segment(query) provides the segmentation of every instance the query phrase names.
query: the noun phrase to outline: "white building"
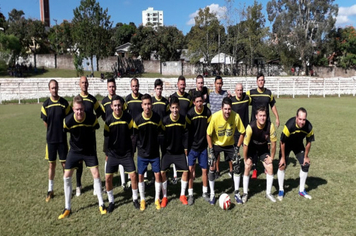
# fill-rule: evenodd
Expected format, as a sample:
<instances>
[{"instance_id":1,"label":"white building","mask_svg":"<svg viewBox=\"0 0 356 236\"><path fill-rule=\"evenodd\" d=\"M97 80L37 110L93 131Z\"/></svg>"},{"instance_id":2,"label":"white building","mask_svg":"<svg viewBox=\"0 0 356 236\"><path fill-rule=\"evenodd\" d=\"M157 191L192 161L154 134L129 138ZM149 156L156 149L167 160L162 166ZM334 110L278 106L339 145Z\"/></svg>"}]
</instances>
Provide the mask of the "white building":
<instances>
[{"instance_id":1,"label":"white building","mask_svg":"<svg viewBox=\"0 0 356 236\"><path fill-rule=\"evenodd\" d=\"M163 16L163 11L156 10L155 11L153 7L149 7L147 10L143 10L142 13L142 20L143 26L151 25L155 28L159 27L157 26L162 26L164 25Z\"/></svg>"}]
</instances>

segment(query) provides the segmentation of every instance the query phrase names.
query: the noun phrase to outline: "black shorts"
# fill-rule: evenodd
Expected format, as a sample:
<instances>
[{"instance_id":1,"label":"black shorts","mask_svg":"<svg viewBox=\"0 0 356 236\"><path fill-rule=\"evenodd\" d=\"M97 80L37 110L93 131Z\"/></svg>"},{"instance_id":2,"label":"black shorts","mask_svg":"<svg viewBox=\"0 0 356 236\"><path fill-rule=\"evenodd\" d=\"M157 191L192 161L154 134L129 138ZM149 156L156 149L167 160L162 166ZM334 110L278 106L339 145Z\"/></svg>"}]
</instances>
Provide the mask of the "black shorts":
<instances>
[{"instance_id":1,"label":"black shorts","mask_svg":"<svg viewBox=\"0 0 356 236\"><path fill-rule=\"evenodd\" d=\"M253 163L257 164L258 159L259 160L263 162L267 155L270 155L270 152L267 144L260 147L258 147L254 145L250 145L248 148L248 158L252 160L253 162Z\"/></svg>"},{"instance_id":2,"label":"black shorts","mask_svg":"<svg viewBox=\"0 0 356 236\"><path fill-rule=\"evenodd\" d=\"M304 157L305 147L303 145L291 147L289 149L286 144L285 155L285 161L287 166L289 162L289 155L292 150L298 160L301 166L304 162ZM281 159L281 150L279 153L279 159Z\"/></svg>"},{"instance_id":3,"label":"black shorts","mask_svg":"<svg viewBox=\"0 0 356 236\"><path fill-rule=\"evenodd\" d=\"M107 154L108 149L108 145L109 141L108 137L104 137L103 147L103 151L107 157L108 156L108 152Z\"/></svg>"},{"instance_id":4,"label":"black shorts","mask_svg":"<svg viewBox=\"0 0 356 236\"><path fill-rule=\"evenodd\" d=\"M112 152L108 151L108 158L106 168L106 175L113 175L113 174L118 172L118 166L121 165L125 168L124 169L125 173L131 173L136 171L136 169L132 154L131 152L128 153L124 156L119 156L115 154Z\"/></svg>"},{"instance_id":5,"label":"black shorts","mask_svg":"<svg viewBox=\"0 0 356 236\"><path fill-rule=\"evenodd\" d=\"M98 159L96 155L87 155L70 151L69 151L66 162L65 167L66 170L70 170L78 167L78 165L80 161L84 161L86 165L88 168L97 167L98 165Z\"/></svg>"},{"instance_id":6,"label":"black shorts","mask_svg":"<svg viewBox=\"0 0 356 236\"><path fill-rule=\"evenodd\" d=\"M213 148L215 157L218 157L219 153L222 152L224 153L225 161L231 161L233 157L234 153L234 149L233 145L227 146L223 146L225 147L213 145Z\"/></svg>"},{"instance_id":7,"label":"black shorts","mask_svg":"<svg viewBox=\"0 0 356 236\"><path fill-rule=\"evenodd\" d=\"M66 162L66 160L68 152L68 144L65 142L61 143L47 143L46 148L46 155L45 159L46 159L50 162L55 162L57 157L57 152L58 154L60 163L61 162Z\"/></svg>"},{"instance_id":8,"label":"black shorts","mask_svg":"<svg viewBox=\"0 0 356 236\"><path fill-rule=\"evenodd\" d=\"M186 154L182 154L176 155L166 153L163 157L161 161L161 171L165 171L168 170L171 164L175 164L177 171L183 172L188 171L188 168L187 159L185 155Z\"/></svg>"}]
</instances>

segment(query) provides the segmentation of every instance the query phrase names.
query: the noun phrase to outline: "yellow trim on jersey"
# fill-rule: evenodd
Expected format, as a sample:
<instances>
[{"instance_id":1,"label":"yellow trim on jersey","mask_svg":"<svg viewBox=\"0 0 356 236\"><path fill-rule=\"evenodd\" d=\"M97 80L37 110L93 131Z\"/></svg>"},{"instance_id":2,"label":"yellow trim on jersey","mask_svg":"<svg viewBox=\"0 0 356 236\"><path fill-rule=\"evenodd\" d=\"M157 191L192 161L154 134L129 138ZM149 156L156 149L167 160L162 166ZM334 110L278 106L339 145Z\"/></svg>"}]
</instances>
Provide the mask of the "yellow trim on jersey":
<instances>
[{"instance_id":1,"label":"yellow trim on jersey","mask_svg":"<svg viewBox=\"0 0 356 236\"><path fill-rule=\"evenodd\" d=\"M179 120L180 116L179 113L177 119L173 119L172 116L172 114L169 115L171 116L169 116L172 122L177 122Z\"/></svg>"},{"instance_id":2,"label":"yellow trim on jersey","mask_svg":"<svg viewBox=\"0 0 356 236\"><path fill-rule=\"evenodd\" d=\"M150 120L152 118L153 114L152 110L151 113L149 117L147 119L144 115L144 112L142 112L142 115L143 119L148 120Z\"/></svg>"},{"instance_id":3,"label":"yellow trim on jersey","mask_svg":"<svg viewBox=\"0 0 356 236\"><path fill-rule=\"evenodd\" d=\"M140 100L131 100L125 103L127 103L127 104L135 102L136 103L142 103L142 101Z\"/></svg>"},{"instance_id":4,"label":"yellow trim on jersey","mask_svg":"<svg viewBox=\"0 0 356 236\"><path fill-rule=\"evenodd\" d=\"M194 107L194 111L199 115L203 113L204 109L204 105L202 108L202 111L199 113L196 108L197 107Z\"/></svg>"},{"instance_id":5,"label":"yellow trim on jersey","mask_svg":"<svg viewBox=\"0 0 356 236\"><path fill-rule=\"evenodd\" d=\"M290 136L290 134L289 130L286 125L285 125L283 129L282 134L283 132L285 136L288 137Z\"/></svg>"},{"instance_id":6,"label":"yellow trim on jersey","mask_svg":"<svg viewBox=\"0 0 356 236\"><path fill-rule=\"evenodd\" d=\"M138 128L145 125L152 124L156 126L158 126L160 125L152 121L148 121L148 122L143 123L137 126L136 124L137 129Z\"/></svg>"},{"instance_id":7,"label":"yellow trim on jersey","mask_svg":"<svg viewBox=\"0 0 356 236\"><path fill-rule=\"evenodd\" d=\"M81 124L77 124L79 125L74 125L68 129L73 129L79 127L93 127L93 125Z\"/></svg>"},{"instance_id":8,"label":"yellow trim on jersey","mask_svg":"<svg viewBox=\"0 0 356 236\"><path fill-rule=\"evenodd\" d=\"M94 102L92 100L87 98L83 98L83 101L88 101L92 103Z\"/></svg>"},{"instance_id":9,"label":"yellow trim on jersey","mask_svg":"<svg viewBox=\"0 0 356 236\"><path fill-rule=\"evenodd\" d=\"M74 118L74 119L77 123L81 123L84 122L85 118L86 120L86 114L84 111L84 117L82 121L78 121L76 118L75 114L73 114Z\"/></svg>"},{"instance_id":10,"label":"yellow trim on jersey","mask_svg":"<svg viewBox=\"0 0 356 236\"><path fill-rule=\"evenodd\" d=\"M45 107L46 109L51 107L60 106L64 108L65 106L59 103L55 103L57 104L52 104Z\"/></svg>"},{"instance_id":11,"label":"yellow trim on jersey","mask_svg":"<svg viewBox=\"0 0 356 236\"><path fill-rule=\"evenodd\" d=\"M45 157L46 160L49 160L48 145L49 144L46 144L46 148Z\"/></svg>"},{"instance_id":12,"label":"yellow trim on jersey","mask_svg":"<svg viewBox=\"0 0 356 236\"><path fill-rule=\"evenodd\" d=\"M252 134L252 129L250 125L249 124L246 128L246 131L243 143L244 143L244 145L248 146L250 142Z\"/></svg>"},{"instance_id":13,"label":"yellow trim on jersey","mask_svg":"<svg viewBox=\"0 0 356 236\"><path fill-rule=\"evenodd\" d=\"M118 121L111 123L109 126L109 127L120 124L127 124L127 122L125 121Z\"/></svg>"},{"instance_id":14,"label":"yellow trim on jersey","mask_svg":"<svg viewBox=\"0 0 356 236\"><path fill-rule=\"evenodd\" d=\"M46 117L47 115L47 114L45 109L42 105L41 110L41 111Z\"/></svg>"},{"instance_id":15,"label":"yellow trim on jersey","mask_svg":"<svg viewBox=\"0 0 356 236\"><path fill-rule=\"evenodd\" d=\"M110 129L108 125L106 123L104 126L104 130L108 132L110 132Z\"/></svg>"},{"instance_id":16,"label":"yellow trim on jersey","mask_svg":"<svg viewBox=\"0 0 356 236\"><path fill-rule=\"evenodd\" d=\"M246 132L243 143L244 143L244 145L248 146L251 140L252 134L252 129L250 125L248 125L246 129ZM275 128L273 123L271 123L270 128L270 140L271 142L275 142L277 141L277 137ZM262 127L259 127L257 124L258 129L263 129L266 124Z\"/></svg>"},{"instance_id":17,"label":"yellow trim on jersey","mask_svg":"<svg viewBox=\"0 0 356 236\"><path fill-rule=\"evenodd\" d=\"M181 97L177 98L180 100L185 100L190 102L191 105L191 100L187 98Z\"/></svg>"},{"instance_id":18,"label":"yellow trim on jersey","mask_svg":"<svg viewBox=\"0 0 356 236\"><path fill-rule=\"evenodd\" d=\"M207 116L196 116L191 119L193 120L202 118L207 119Z\"/></svg>"},{"instance_id":19,"label":"yellow trim on jersey","mask_svg":"<svg viewBox=\"0 0 356 236\"><path fill-rule=\"evenodd\" d=\"M65 111L65 114L68 115L70 113L71 109L72 108L68 105Z\"/></svg>"},{"instance_id":20,"label":"yellow trim on jersey","mask_svg":"<svg viewBox=\"0 0 356 236\"><path fill-rule=\"evenodd\" d=\"M103 104L104 107L108 105L109 104L111 104L111 100L110 102L107 102Z\"/></svg>"},{"instance_id":21,"label":"yellow trim on jersey","mask_svg":"<svg viewBox=\"0 0 356 236\"><path fill-rule=\"evenodd\" d=\"M274 124L272 123L271 122L270 129L270 141L272 142L276 142L277 140L277 136Z\"/></svg>"},{"instance_id":22,"label":"yellow trim on jersey","mask_svg":"<svg viewBox=\"0 0 356 236\"><path fill-rule=\"evenodd\" d=\"M113 117L117 120L121 119L121 118L123 114L123 111L119 117L114 114L116 113L112 112Z\"/></svg>"},{"instance_id":23,"label":"yellow trim on jersey","mask_svg":"<svg viewBox=\"0 0 356 236\"><path fill-rule=\"evenodd\" d=\"M166 103L158 101L156 102L155 102L151 105L162 104L160 105L165 105Z\"/></svg>"},{"instance_id":24,"label":"yellow trim on jersey","mask_svg":"<svg viewBox=\"0 0 356 236\"><path fill-rule=\"evenodd\" d=\"M179 126L185 127L185 125L180 123L174 123L170 124L164 126L166 127L170 127Z\"/></svg>"}]
</instances>

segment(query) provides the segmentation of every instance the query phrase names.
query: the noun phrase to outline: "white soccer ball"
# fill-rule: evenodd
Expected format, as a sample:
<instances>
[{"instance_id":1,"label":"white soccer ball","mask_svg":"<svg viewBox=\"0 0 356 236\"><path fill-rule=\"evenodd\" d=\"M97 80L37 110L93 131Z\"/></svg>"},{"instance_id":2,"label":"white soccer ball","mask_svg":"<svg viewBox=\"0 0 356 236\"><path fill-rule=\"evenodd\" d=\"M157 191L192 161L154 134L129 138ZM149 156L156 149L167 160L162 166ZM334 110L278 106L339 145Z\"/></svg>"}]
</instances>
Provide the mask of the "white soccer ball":
<instances>
[{"instance_id":1,"label":"white soccer ball","mask_svg":"<svg viewBox=\"0 0 356 236\"><path fill-rule=\"evenodd\" d=\"M230 208L231 204L231 200L228 194L224 193L219 197L219 204L220 208L224 210L228 210Z\"/></svg>"}]
</instances>

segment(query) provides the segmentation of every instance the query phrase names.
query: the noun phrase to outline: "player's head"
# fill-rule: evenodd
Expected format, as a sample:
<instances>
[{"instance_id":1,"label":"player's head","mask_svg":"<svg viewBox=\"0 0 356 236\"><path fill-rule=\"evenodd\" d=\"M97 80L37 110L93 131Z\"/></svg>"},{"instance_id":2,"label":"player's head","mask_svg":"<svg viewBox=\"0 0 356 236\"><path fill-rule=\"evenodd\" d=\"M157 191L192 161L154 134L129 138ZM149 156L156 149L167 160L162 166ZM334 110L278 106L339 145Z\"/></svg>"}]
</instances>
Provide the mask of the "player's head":
<instances>
[{"instance_id":1,"label":"player's head","mask_svg":"<svg viewBox=\"0 0 356 236\"><path fill-rule=\"evenodd\" d=\"M264 88L265 80L264 74L261 72L259 72L256 77L257 77L257 84L258 88L262 90Z\"/></svg>"},{"instance_id":2,"label":"player's head","mask_svg":"<svg viewBox=\"0 0 356 236\"><path fill-rule=\"evenodd\" d=\"M80 85L81 91L83 94L87 94L88 92L88 88L89 84L86 76L81 76L80 79L80 83L79 81Z\"/></svg>"},{"instance_id":3,"label":"player's head","mask_svg":"<svg viewBox=\"0 0 356 236\"><path fill-rule=\"evenodd\" d=\"M148 94L144 94L141 98L142 102L141 106L142 108L144 113L147 117L151 115L152 101L152 99L151 95Z\"/></svg>"},{"instance_id":4,"label":"player's head","mask_svg":"<svg viewBox=\"0 0 356 236\"><path fill-rule=\"evenodd\" d=\"M300 128L304 127L305 124L307 119L307 112L305 108L301 107L297 110L296 117L296 125Z\"/></svg>"},{"instance_id":5,"label":"player's head","mask_svg":"<svg viewBox=\"0 0 356 236\"><path fill-rule=\"evenodd\" d=\"M163 81L160 79L156 79L154 83L154 87L156 96L160 97L162 96L163 86Z\"/></svg>"},{"instance_id":6,"label":"player's head","mask_svg":"<svg viewBox=\"0 0 356 236\"><path fill-rule=\"evenodd\" d=\"M170 107L170 110L173 118L174 118L178 117L179 113L179 108L180 108L179 104L179 100L178 97L174 96L171 96L170 99L169 103Z\"/></svg>"},{"instance_id":7,"label":"player's head","mask_svg":"<svg viewBox=\"0 0 356 236\"><path fill-rule=\"evenodd\" d=\"M116 116L120 117L122 114L123 108L123 104L124 104L123 100L120 96L114 95L113 96L111 102L111 108Z\"/></svg>"},{"instance_id":8,"label":"player's head","mask_svg":"<svg viewBox=\"0 0 356 236\"><path fill-rule=\"evenodd\" d=\"M51 79L48 84L49 90L51 94L51 97L57 99L58 97L58 83L55 79Z\"/></svg>"},{"instance_id":9,"label":"player's head","mask_svg":"<svg viewBox=\"0 0 356 236\"><path fill-rule=\"evenodd\" d=\"M235 89L235 93L237 97L237 98L241 99L243 94L243 85L241 83L237 83Z\"/></svg>"},{"instance_id":10,"label":"player's head","mask_svg":"<svg viewBox=\"0 0 356 236\"><path fill-rule=\"evenodd\" d=\"M136 96L138 95L139 89L139 83L138 79L134 77L134 78L131 79L131 87L132 93Z\"/></svg>"},{"instance_id":11,"label":"player's head","mask_svg":"<svg viewBox=\"0 0 356 236\"><path fill-rule=\"evenodd\" d=\"M222 110L224 119L226 120L230 117L232 108L232 102L230 98L229 97L225 97L222 102Z\"/></svg>"},{"instance_id":12,"label":"player's head","mask_svg":"<svg viewBox=\"0 0 356 236\"><path fill-rule=\"evenodd\" d=\"M198 91L202 91L204 86L204 77L202 75L198 75L196 78L196 87Z\"/></svg>"},{"instance_id":13,"label":"player's head","mask_svg":"<svg viewBox=\"0 0 356 236\"><path fill-rule=\"evenodd\" d=\"M197 110L198 109L200 111L202 109L204 100L203 95L201 91L195 91L193 94L193 103Z\"/></svg>"},{"instance_id":14,"label":"player's head","mask_svg":"<svg viewBox=\"0 0 356 236\"><path fill-rule=\"evenodd\" d=\"M83 98L79 95L78 95L73 98L73 109L72 107L75 117L76 120L81 121L83 120L85 115L84 110L84 105Z\"/></svg>"},{"instance_id":15,"label":"player's head","mask_svg":"<svg viewBox=\"0 0 356 236\"><path fill-rule=\"evenodd\" d=\"M116 84L115 79L108 79L107 82L107 89L110 96L113 97L116 93Z\"/></svg>"},{"instance_id":16,"label":"player's head","mask_svg":"<svg viewBox=\"0 0 356 236\"><path fill-rule=\"evenodd\" d=\"M178 81L177 84L178 90L181 96L182 95L183 95L185 91L186 84L186 80L184 76L182 76L182 75L178 77Z\"/></svg>"},{"instance_id":17,"label":"player's head","mask_svg":"<svg viewBox=\"0 0 356 236\"><path fill-rule=\"evenodd\" d=\"M262 126L266 123L267 117L267 111L265 106L261 106L257 108L255 114L256 120L260 126Z\"/></svg>"},{"instance_id":18,"label":"player's head","mask_svg":"<svg viewBox=\"0 0 356 236\"><path fill-rule=\"evenodd\" d=\"M221 76L217 76L216 75L214 84L215 86L215 91L220 92L221 92L223 84L223 80Z\"/></svg>"}]
</instances>

